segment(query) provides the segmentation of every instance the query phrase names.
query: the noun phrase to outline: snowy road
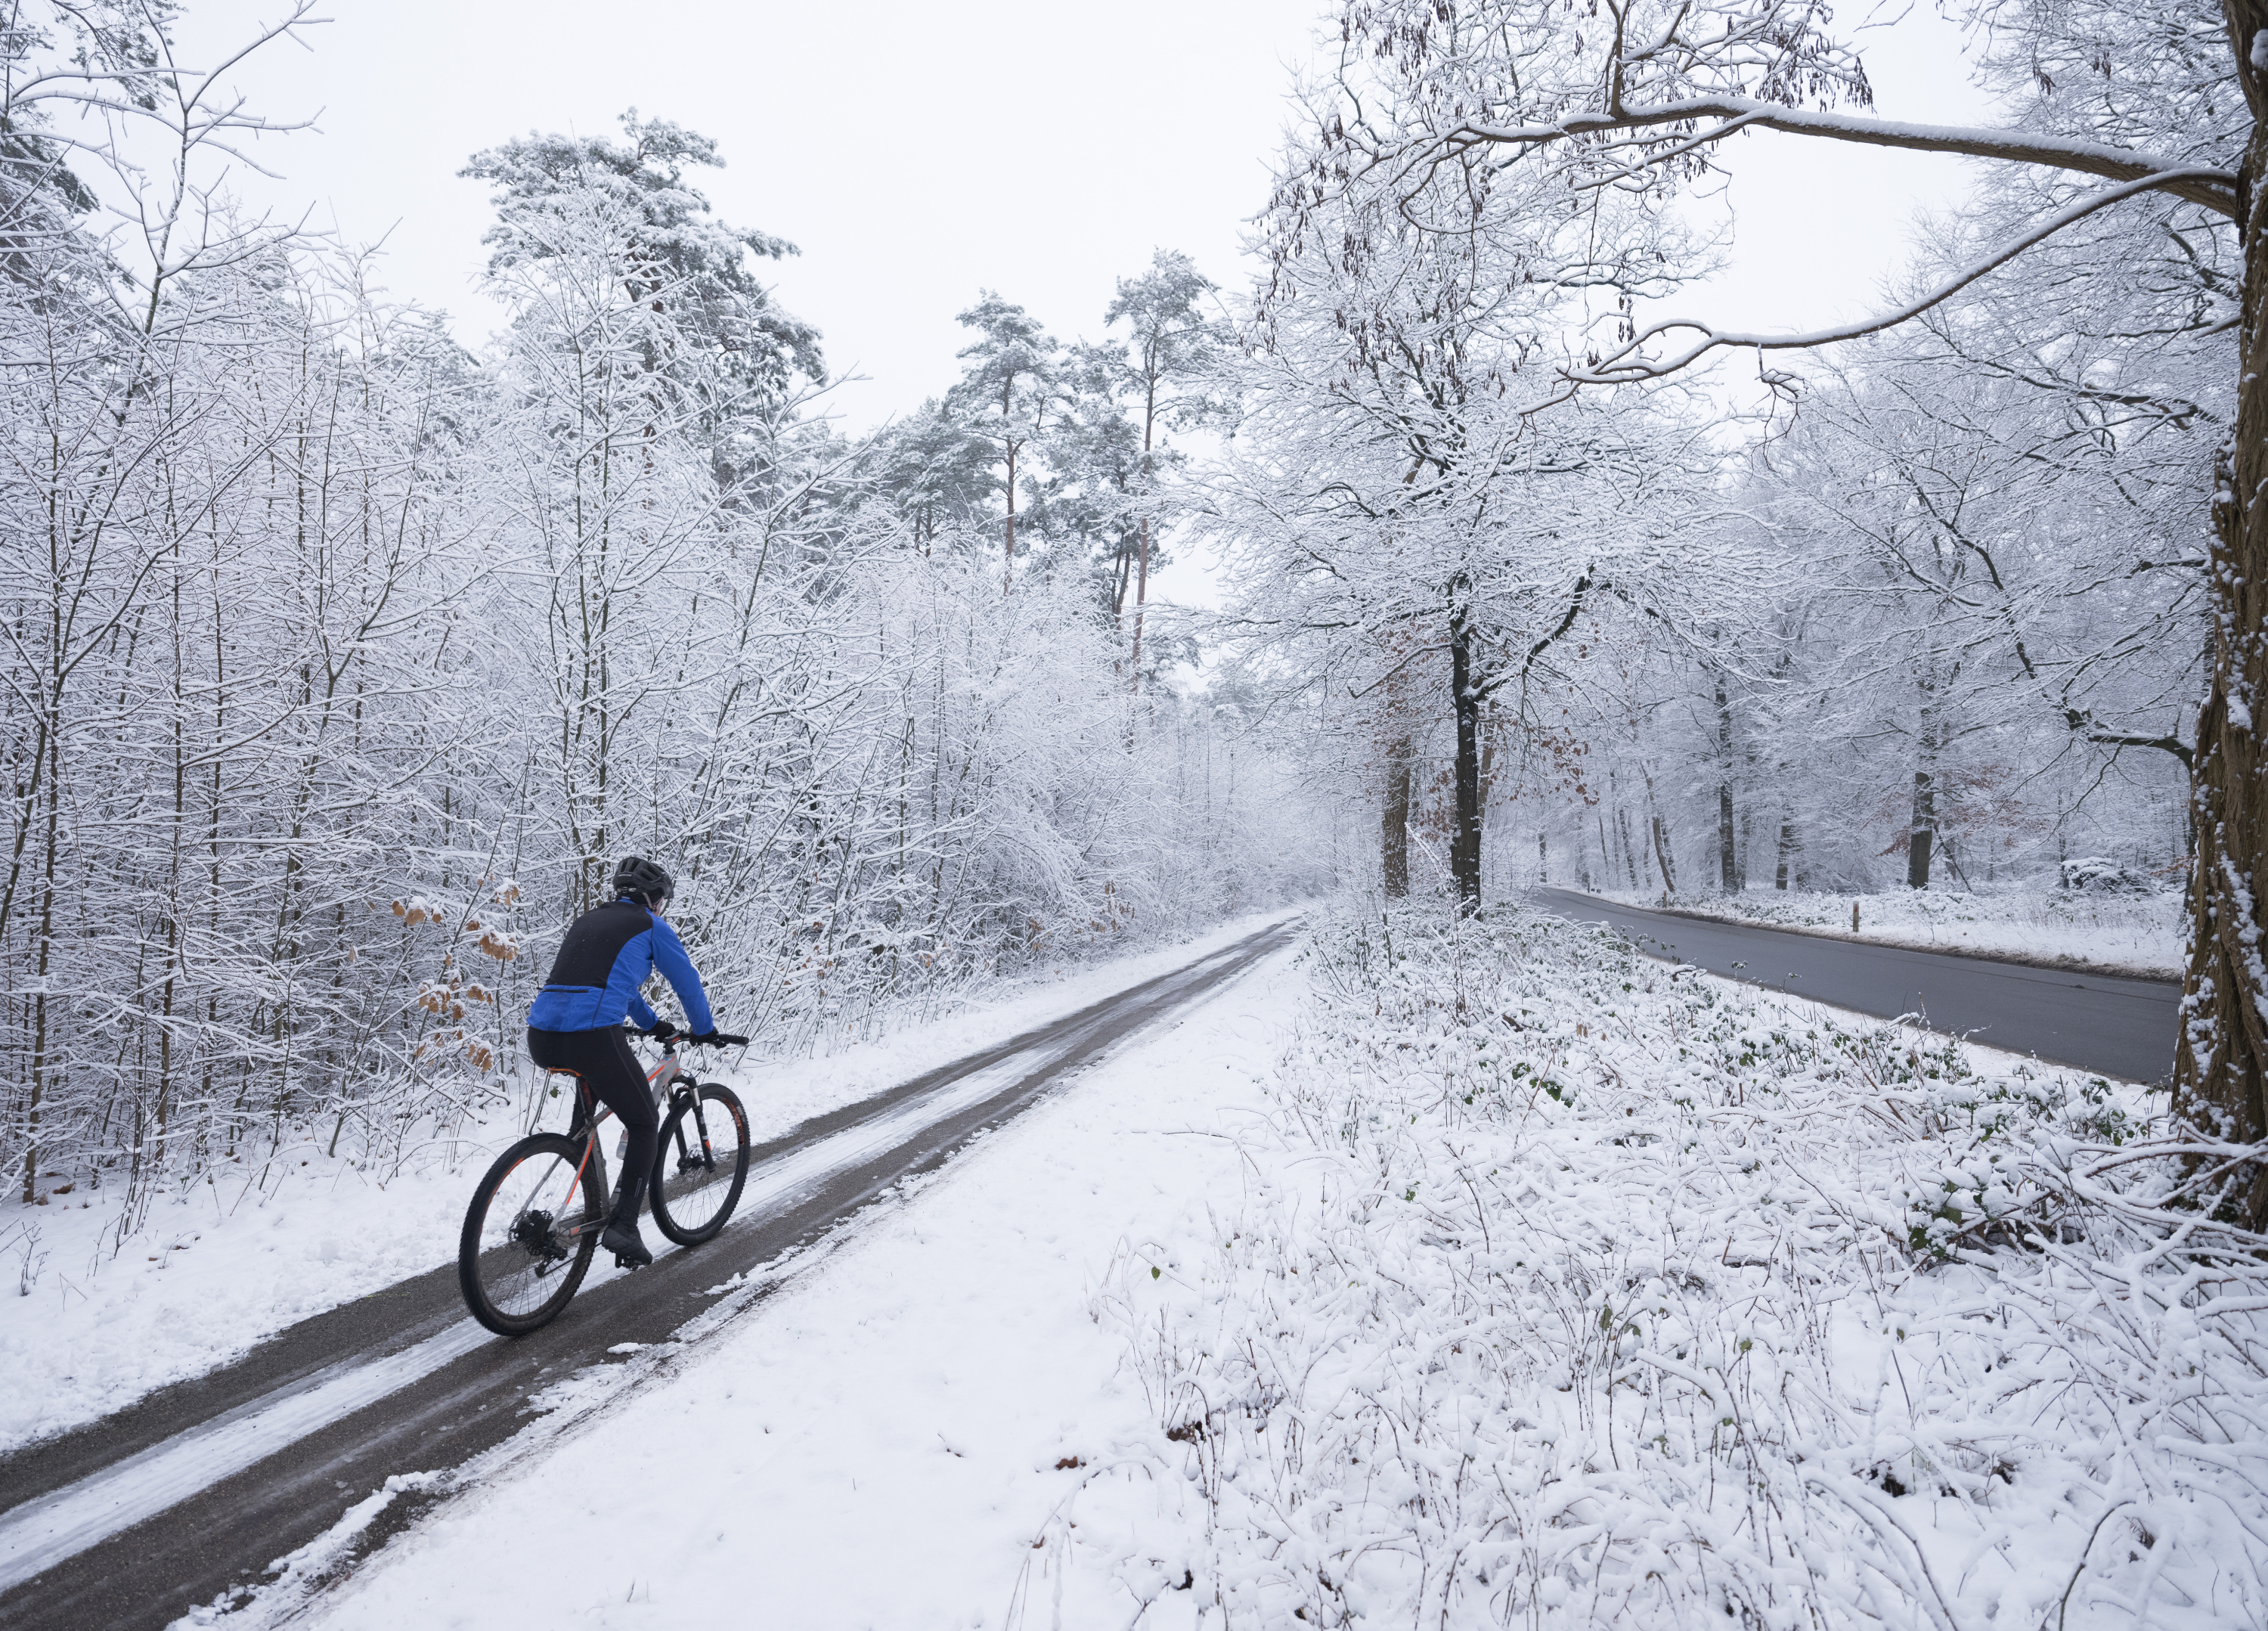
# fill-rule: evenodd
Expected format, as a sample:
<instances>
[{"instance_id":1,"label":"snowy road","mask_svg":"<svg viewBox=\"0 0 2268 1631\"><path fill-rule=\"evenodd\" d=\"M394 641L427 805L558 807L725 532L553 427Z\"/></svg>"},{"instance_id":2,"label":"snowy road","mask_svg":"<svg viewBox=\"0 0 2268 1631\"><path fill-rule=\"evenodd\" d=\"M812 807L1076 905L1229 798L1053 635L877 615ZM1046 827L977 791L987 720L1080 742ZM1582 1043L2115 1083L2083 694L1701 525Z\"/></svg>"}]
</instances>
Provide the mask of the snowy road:
<instances>
[{"instance_id":1,"label":"snowy road","mask_svg":"<svg viewBox=\"0 0 2268 1631\"><path fill-rule=\"evenodd\" d=\"M1577 921L1603 921L1709 970L1883 1018L1919 1014L1934 1030L1970 1035L1978 1043L2132 1081L2154 1083L2170 1070L2180 987L2175 983L2040 968L1970 956L1946 955L1643 910L1563 889L1540 887L1530 892L1536 903Z\"/></svg>"},{"instance_id":2,"label":"snowy road","mask_svg":"<svg viewBox=\"0 0 2268 1631\"><path fill-rule=\"evenodd\" d=\"M1049 1025L823 1117L757 1150L747 1196L727 1233L697 1252L667 1251L645 1273L597 1276L554 1326L517 1343L488 1337L464 1317L450 1265L297 1325L236 1363L154 1395L135 1408L0 1461L0 1622L16 1627L164 1625L319 1536L396 1475L416 1470L423 1480L359 1537L364 1548L381 1541L446 1490L446 1471L477 1456L523 1454L581 1416L571 1397L529 1400L615 1354L659 1365L731 1322L816 1259L844 1219L1030 1106L1138 1030L1211 991L1288 943L1295 930L1279 924ZM507 1444L542 1409L549 1412L519 1445Z\"/></svg>"}]
</instances>

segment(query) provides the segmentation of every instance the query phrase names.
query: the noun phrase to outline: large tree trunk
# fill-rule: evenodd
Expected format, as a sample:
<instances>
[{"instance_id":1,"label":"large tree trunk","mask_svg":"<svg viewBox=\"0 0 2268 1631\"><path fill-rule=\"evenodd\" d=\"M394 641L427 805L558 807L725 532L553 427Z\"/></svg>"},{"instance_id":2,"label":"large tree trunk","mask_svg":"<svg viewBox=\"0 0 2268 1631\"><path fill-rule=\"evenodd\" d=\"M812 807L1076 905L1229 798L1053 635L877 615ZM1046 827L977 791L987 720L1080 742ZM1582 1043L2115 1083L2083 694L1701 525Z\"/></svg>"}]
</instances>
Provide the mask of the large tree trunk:
<instances>
[{"instance_id":1,"label":"large tree trunk","mask_svg":"<svg viewBox=\"0 0 2268 1631\"><path fill-rule=\"evenodd\" d=\"M1926 769L1916 769L1913 779L1912 804L1908 856L1908 885L1915 889L1925 889L1928 887L1934 837L1934 790L1931 773Z\"/></svg>"},{"instance_id":2,"label":"large tree trunk","mask_svg":"<svg viewBox=\"0 0 2268 1631\"><path fill-rule=\"evenodd\" d=\"M2268 0L2224 0L2237 70L2255 122L2244 154L2240 187L2240 227L2244 261L2236 425L2218 482L2209 580L2214 611L2210 685L2198 720L2192 800L2198 842L2191 883L2191 946L2175 1059L2176 1107L2224 1138L2256 1143L2268 1139L2268 1099L2264 1096L2264 1072L2268 1070L2268 1025L2259 1005L2268 994L2257 948L2264 926L2259 882L2264 830L2261 798L2263 766L2254 714L2268 694L2268 396L2262 383L2268 366L2268 255L2262 242L2261 185L2268 171L2268 75L2254 66L2255 36L2268 27ZM2237 1204L2242 1221L2256 1230L2268 1225L2268 1165L2257 1166Z\"/></svg>"},{"instance_id":3,"label":"large tree trunk","mask_svg":"<svg viewBox=\"0 0 2268 1631\"><path fill-rule=\"evenodd\" d=\"M1387 782L1382 814L1381 852L1384 891L1388 898L1405 898L1409 893L1408 832L1412 775L1412 743L1405 737L1389 745L1387 761Z\"/></svg>"},{"instance_id":4,"label":"large tree trunk","mask_svg":"<svg viewBox=\"0 0 2268 1631\"><path fill-rule=\"evenodd\" d=\"M1474 689L1470 631L1461 607L1452 612L1450 636L1453 694L1456 729L1454 779L1455 819L1451 850L1452 879L1462 912L1477 911L1481 894L1480 699Z\"/></svg>"}]
</instances>

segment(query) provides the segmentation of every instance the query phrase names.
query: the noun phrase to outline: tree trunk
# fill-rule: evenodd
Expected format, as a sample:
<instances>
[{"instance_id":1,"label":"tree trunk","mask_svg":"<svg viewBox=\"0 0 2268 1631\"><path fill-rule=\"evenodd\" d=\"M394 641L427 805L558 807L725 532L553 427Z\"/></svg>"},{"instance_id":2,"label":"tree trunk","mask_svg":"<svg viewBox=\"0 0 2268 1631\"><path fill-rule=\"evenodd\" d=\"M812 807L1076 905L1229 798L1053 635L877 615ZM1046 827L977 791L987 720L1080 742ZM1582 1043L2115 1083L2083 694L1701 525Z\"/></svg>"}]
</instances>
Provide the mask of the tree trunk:
<instances>
[{"instance_id":1,"label":"tree trunk","mask_svg":"<svg viewBox=\"0 0 2268 1631\"><path fill-rule=\"evenodd\" d=\"M1720 889L1727 893L1737 892L1739 886L1733 794L1729 783L1720 781L1718 791L1719 817L1719 853Z\"/></svg>"},{"instance_id":2,"label":"tree trunk","mask_svg":"<svg viewBox=\"0 0 2268 1631\"><path fill-rule=\"evenodd\" d=\"M2198 720L2192 794L2198 846L2191 875L2191 946L2175 1058L2176 1110L2227 1139L2256 1143L2268 1139L2268 1022L2261 1012L2264 980L2257 948L2264 928L2259 880L2263 846L2268 837L2261 801L2263 763L2252 711L2268 693L2268 255L2258 205L2268 169L2268 72L2254 65L2255 37L2268 27L2268 0L2223 0L2236 68L2253 119L2240 177L2240 228L2244 261L2236 427L2219 471L2209 582L2213 605L2211 678ZM2268 1224L2268 1166L2255 1166L2235 1207L2242 1221L2256 1230Z\"/></svg>"},{"instance_id":3,"label":"tree trunk","mask_svg":"<svg viewBox=\"0 0 2268 1631\"><path fill-rule=\"evenodd\" d=\"M1136 593L1137 606L1132 644L1132 689L1138 697L1141 690L1141 649L1146 607L1146 581L1150 551L1150 517L1146 507L1140 522L1139 558ZM1158 423L1157 376L1153 371L1149 381L1145 401L1144 452L1142 467L1144 503L1148 506L1154 475L1153 454L1155 428Z\"/></svg>"},{"instance_id":4,"label":"tree trunk","mask_svg":"<svg viewBox=\"0 0 2268 1631\"><path fill-rule=\"evenodd\" d=\"M1785 891L1789 888L1790 860L1796 847L1794 824L1791 816L1784 814L1778 835L1774 888L1777 891Z\"/></svg>"},{"instance_id":5,"label":"tree trunk","mask_svg":"<svg viewBox=\"0 0 2268 1631\"><path fill-rule=\"evenodd\" d=\"M1389 899L1405 898L1409 892L1408 824L1410 804L1412 745L1406 737L1391 743L1388 752L1386 794L1382 811L1381 854L1384 893Z\"/></svg>"},{"instance_id":6,"label":"tree trunk","mask_svg":"<svg viewBox=\"0 0 2268 1631\"><path fill-rule=\"evenodd\" d=\"M1501 734L1501 722L1491 712L1484 716L1480 727L1479 795L1481 808L1484 811L1493 799L1496 779L1498 753Z\"/></svg>"},{"instance_id":7,"label":"tree trunk","mask_svg":"<svg viewBox=\"0 0 2268 1631\"><path fill-rule=\"evenodd\" d=\"M1934 792L1929 771L1918 769L1914 773L1911 822L1908 853L1908 886L1918 890L1928 888L1934 836L1933 818Z\"/></svg>"},{"instance_id":8,"label":"tree trunk","mask_svg":"<svg viewBox=\"0 0 2268 1631\"><path fill-rule=\"evenodd\" d=\"M1736 851L1734 798L1731 784L1732 731L1729 701L1721 675L1716 680L1714 696L1718 723L1718 746L1720 775L1718 787L1719 883L1722 892L1736 893L1740 887Z\"/></svg>"},{"instance_id":9,"label":"tree trunk","mask_svg":"<svg viewBox=\"0 0 2268 1631\"><path fill-rule=\"evenodd\" d=\"M1140 523L1140 538L1136 594L1137 608L1134 622L1131 653L1132 688L1138 695L1141 689L1141 651L1146 608L1146 581L1149 556L1149 520L1145 515Z\"/></svg>"},{"instance_id":10,"label":"tree trunk","mask_svg":"<svg viewBox=\"0 0 2268 1631\"><path fill-rule=\"evenodd\" d=\"M1920 686L1918 759L1914 774L1908 854L1908 886L1917 889L1927 889L1935 835L1935 778L1938 742L1938 715L1933 668L1926 667Z\"/></svg>"},{"instance_id":11,"label":"tree trunk","mask_svg":"<svg viewBox=\"0 0 2268 1631\"><path fill-rule=\"evenodd\" d=\"M1016 447L1011 440L1007 445L1006 460L1006 507L1005 535L1004 594L1012 590L1014 558L1016 512L1015 507L1015 483Z\"/></svg>"},{"instance_id":12,"label":"tree trunk","mask_svg":"<svg viewBox=\"0 0 2268 1631\"><path fill-rule=\"evenodd\" d=\"M33 1002L33 1022L26 1123L22 1198L26 1206L35 1202L40 1146L41 1096L49 1070L48 1044L50 1040L47 985L51 969L59 836L60 730L49 734L44 860L38 934L37 986Z\"/></svg>"},{"instance_id":13,"label":"tree trunk","mask_svg":"<svg viewBox=\"0 0 2268 1631\"><path fill-rule=\"evenodd\" d=\"M1470 632L1462 606L1452 611L1450 648L1456 739L1454 775L1455 821L1451 849L1451 875L1462 912L1477 911L1481 891L1481 813L1479 792L1480 700L1474 689Z\"/></svg>"},{"instance_id":14,"label":"tree trunk","mask_svg":"<svg viewBox=\"0 0 2268 1631\"><path fill-rule=\"evenodd\" d=\"M1651 837L1654 856L1660 873L1665 896L1673 895L1675 890L1671 850L1665 821L1660 813L1649 772L1641 763L1640 771L1645 786Z\"/></svg>"}]
</instances>

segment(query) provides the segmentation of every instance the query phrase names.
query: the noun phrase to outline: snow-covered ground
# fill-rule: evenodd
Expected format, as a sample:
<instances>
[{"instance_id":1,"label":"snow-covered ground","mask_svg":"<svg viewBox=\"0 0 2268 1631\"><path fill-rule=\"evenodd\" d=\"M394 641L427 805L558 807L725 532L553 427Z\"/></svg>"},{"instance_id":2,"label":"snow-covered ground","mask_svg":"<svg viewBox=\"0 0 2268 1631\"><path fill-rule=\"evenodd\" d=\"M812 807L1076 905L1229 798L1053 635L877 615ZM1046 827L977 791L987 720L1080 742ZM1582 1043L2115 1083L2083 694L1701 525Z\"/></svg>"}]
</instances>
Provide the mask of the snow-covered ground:
<instances>
[{"instance_id":1,"label":"snow-covered ground","mask_svg":"<svg viewBox=\"0 0 2268 1631\"><path fill-rule=\"evenodd\" d=\"M327 1594L303 1599L353 1532L436 1475L408 1466L230 1622L247 1627L306 1610L318 1623L1084 1627L1874 1625L1977 1631L2268 1621L2268 1278L2246 1236L2183 1201L2186 1155L2228 1152L2167 1142L2161 1100L2127 1088L1663 966L1602 932L1515 910L1462 927L1414 907L1388 919L1336 914L1312 939L1121 1052L818 1251L787 1263L770 1297L722 1285L711 1332L637 1352L556 1385L526 1435L440 1480L450 1496Z\"/></svg>"},{"instance_id":2,"label":"snow-covered ground","mask_svg":"<svg viewBox=\"0 0 2268 1631\"><path fill-rule=\"evenodd\" d=\"M1729 921L1788 926L1852 938L1852 905L1859 907L1856 938L1908 947L2091 965L2104 970L2179 978L2183 963L2186 902L2179 891L2121 895L2036 890L1977 894L1948 890L1897 890L1864 896L1750 889L1734 895L1697 893L1671 897L1670 910ZM1601 897L1645 908L1662 905L1660 894L1604 890Z\"/></svg>"},{"instance_id":3,"label":"snow-covered ground","mask_svg":"<svg viewBox=\"0 0 2268 1631\"><path fill-rule=\"evenodd\" d=\"M1197 1594L1178 1590L1196 1561L1182 1491L1107 1474L1160 1436L1151 1392L1125 1368L1123 1335L1095 1317L1094 1293L1126 1274L1155 1284L1181 1274L1176 1245L1229 1229L1272 1182L1246 1152L1265 1107L1259 1083L1280 1052L1305 983L1285 953L1095 1067L1066 1091L995 1133L767 1301L681 1354L639 1355L571 1384L560 1397L618 1394L586 1425L489 1482L480 1480L380 1554L313 1615L325 1627L555 1625L858 1627L1120 1626L1135 1617L1134 1590L1166 1599L1145 1624L1190 1624ZM1107 1567L1067 1568L1067 1546L1090 1513L1113 1550ZM254 1621L291 1603L285 1589L245 1615ZM301 1564L318 1568L330 1546L318 1542ZM350 1520L374 1517L380 1496Z\"/></svg>"},{"instance_id":4,"label":"snow-covered ground","mask_svg":"<svg viewBox=\"0 0 2268 1631\"><path fill-rule=\"evenodd\" d=\"M1123 1270L1101 1303L1152 1398L1156 1426L1118 1477L1127 1489L1177 1492L1189 1546L1132 1551L1189 1557L1206 1626L1933 1626L1941 1631L2268 1624L2268 1282L2252 1236L2220 1224L2184 1188L2241 1150L2166 1140L2161 1099L1894 1026L1874 1024L1639 959L1602 932L1521 911L1459 929L1416 910L1325 925L1311 963L1315 996L1274 1075L1253 1159L1306 1175L1171 1251L1181 1270L1160 1283ZM1152 1576L1107 1530L1085 1522L1074 1552L1083 1568L1138 1584Z\"/></svg>"},{"instance_id":5,"label":"snow-covered ground","mask_svg":"<svg viewBox=\"0 0 2268 1631\"><path fill-rule=\"evenodd\" d=\"M114 1194L57 1193L42 1207L8 1203L0 1227L0 1258L21 1295L0 1295L0 1365L11 1380L0 1392L0 1452L114 1411L151 1390L221 1363L296 1321L453 1259L469 1188L493 1153L526 1130L513 1119L431 1148L397 1173L381 1176L327 1155L315 1140L153 1206L146 1221L118 1248ZM757 1141L777 1136L807 1119L1055 1019L1227 944L1286 914L1278 911L1238 919L1194 940L1027 984L996 1002L826 1058L744 1061L716 1073L741 1093ZM541 1121L563 1125L565 1114L550 1106Z\"/></svg>"},{"instance_id":6,"label":"snow-covered ground","mask_svg":"<svg viewBox=\"0 0 2268 1631\"><path fill-rule=\"evenodd\" d=\"M1280 958L1000 1133L708 1340L568 1383L553 1403L600 1410L554 1440L504 1451L314 1611L324 1625L527 1623L1059 1627L1894 1625L1963 1628L2261 1623L2268 1552L2268 1369L2259 1333L2268 1279L2207 1216L2164 1206L2179 1178L2143 1093L1660 965L1594 931L1522 912L1462 932L1410 912L1389 926L1342 918L1292 964ZM294 1608L293 1581L321 1571L338 1538L313 1547L246 1620Z\"/></svg>"}]
</instances>

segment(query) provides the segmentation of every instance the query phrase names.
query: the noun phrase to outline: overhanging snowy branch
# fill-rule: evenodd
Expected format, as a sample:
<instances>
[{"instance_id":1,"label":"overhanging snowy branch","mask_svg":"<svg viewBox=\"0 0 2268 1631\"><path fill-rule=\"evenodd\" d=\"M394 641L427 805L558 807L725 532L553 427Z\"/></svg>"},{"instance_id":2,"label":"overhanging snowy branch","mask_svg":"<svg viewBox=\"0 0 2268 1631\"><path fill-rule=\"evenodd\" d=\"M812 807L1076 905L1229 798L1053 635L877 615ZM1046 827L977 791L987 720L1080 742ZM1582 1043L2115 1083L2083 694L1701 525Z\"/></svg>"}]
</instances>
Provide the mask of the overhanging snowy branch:
<instances>
[{"instance_id":1,"label":"overhanging snowy branch","mask_svg":"<svg viewBox=\"0 0 2268 1631\"><path fill-rule=\"evenodd\" d=\"M1908 151L1948 153L2080 172L2121 182L2143 181L2234 219L2237 214L2236 176L2221 168L2192 166L2128 149L2056 137L2038 132L1879 120L1837 112L1803 109L1742 97L1719 96L1653 106L1580 113L1557 122L1513 126L1466 123L1449 134L1446 144L1451 153L1478 145L1536 145L1564 140L1684 125L1705 120L1727 122L1709 139L1751 128Z\"/></svg>"},{"instance_id":2,"label":"overhanging snowy branch","mask_svg":"<svg viewBox=\"0 0 2268 1631\"><path fill-rule=\"evenodd\" d=\"M2169 175L2151 175L2109 188L2067 208L1980 257L1924 295L1900 307L1850 323L1810 331L1776 335L1716 330L1690 319L1672 319L1651 326L1617 351L1587 368L1567 370L1568 378L1587 384L1622 384L1661 378L1682 370L1719 348L1771 350L1810 349L1865 336L1900 325L1940 304L2027 250L2098 210L2146 191L2166 189ZM1644 347L1660 336L1682 330L1695 331L1700 336L1682 350L1659 359L1644 357ZM2170 175L2219 175L2225 173L2201 167Z\"/></svg>"}]
</instances>

